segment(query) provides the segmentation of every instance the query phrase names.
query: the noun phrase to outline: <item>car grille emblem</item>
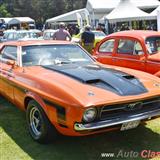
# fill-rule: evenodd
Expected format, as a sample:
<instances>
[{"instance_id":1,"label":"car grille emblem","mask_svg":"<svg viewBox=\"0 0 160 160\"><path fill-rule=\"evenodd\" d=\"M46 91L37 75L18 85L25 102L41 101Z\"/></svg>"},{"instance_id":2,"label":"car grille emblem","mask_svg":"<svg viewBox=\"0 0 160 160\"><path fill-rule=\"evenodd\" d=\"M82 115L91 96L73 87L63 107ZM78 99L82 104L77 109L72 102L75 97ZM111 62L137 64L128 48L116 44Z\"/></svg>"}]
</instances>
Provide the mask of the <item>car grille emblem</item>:
<instances>
[{"instance_id":1,"label":"car grille emblem","mask_svg":"<svg viewBox=\"0 0 160 160\"><path fill-rule=\"evenodd\" d=\"M137 103L132 103L127 105L125 109L127 111L129 111L138 110L142 108L143 104L142 102L135 102Z\"/></svg>"}]
</instances>

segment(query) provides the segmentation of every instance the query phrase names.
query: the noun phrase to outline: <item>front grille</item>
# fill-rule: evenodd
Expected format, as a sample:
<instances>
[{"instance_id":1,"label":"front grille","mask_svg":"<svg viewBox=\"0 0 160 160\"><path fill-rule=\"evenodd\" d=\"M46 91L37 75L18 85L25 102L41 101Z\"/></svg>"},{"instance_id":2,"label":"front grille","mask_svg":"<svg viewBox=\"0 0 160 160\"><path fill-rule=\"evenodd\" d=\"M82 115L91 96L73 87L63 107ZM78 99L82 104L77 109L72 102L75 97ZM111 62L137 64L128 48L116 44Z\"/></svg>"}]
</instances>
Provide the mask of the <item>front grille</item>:
<instances>
[{"instance_id":1,"label":"front grille","mask_svg":"<svg viewBox=\"0 0 160 160\"><path fill-rule=\"evenodd\" d=\"M109 106L104 106L101 108L100 115L100 120L116 118L117 116L117 118L122 116L126 116L130 115L143 113L148 111L152 111L157 109L159 108L160 110L160 97L154 97L154 98L143 100L135 101L127 103L111 105Z\"/></svg>"}]
</instances>

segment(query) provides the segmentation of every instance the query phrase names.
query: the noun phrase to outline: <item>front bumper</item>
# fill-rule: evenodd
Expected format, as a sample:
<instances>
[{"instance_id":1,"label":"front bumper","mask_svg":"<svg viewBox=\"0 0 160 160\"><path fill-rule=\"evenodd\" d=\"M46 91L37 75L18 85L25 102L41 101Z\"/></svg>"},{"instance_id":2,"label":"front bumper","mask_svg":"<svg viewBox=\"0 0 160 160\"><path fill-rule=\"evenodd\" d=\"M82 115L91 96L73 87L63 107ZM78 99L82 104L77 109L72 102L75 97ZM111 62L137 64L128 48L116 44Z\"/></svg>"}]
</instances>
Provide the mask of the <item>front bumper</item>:
<instances>
[{"instance_id":1,"label":"front bumper","mask_svg":"<svg viewBox=\"0 0 160 160\"><path fill-rule=\"evenodd\" d=\"M79 123L75 123L74 126L75 131L86 131L105 128L106 127L110 127L121 124L133 121L142 120L144 120L151 119L151 118L160 116L160 108L158 109L157 109L153 111L149 111L137 114L129 115L124 117L120 117L112 119L110 119L103 121L96 122L85 124Z\"/></svg>"}]
</instances>

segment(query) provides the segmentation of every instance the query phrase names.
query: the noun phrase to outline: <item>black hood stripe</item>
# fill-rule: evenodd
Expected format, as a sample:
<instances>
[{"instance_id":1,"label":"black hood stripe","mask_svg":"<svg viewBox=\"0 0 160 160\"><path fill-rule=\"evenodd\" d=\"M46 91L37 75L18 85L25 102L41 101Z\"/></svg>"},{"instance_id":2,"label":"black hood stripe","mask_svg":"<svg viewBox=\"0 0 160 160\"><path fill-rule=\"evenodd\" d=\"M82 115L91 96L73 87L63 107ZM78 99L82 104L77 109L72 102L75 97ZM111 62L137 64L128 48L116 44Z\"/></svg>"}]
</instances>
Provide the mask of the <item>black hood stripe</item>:
<instances>
[{"instance_id":1,"label":"black hood stripe","mask_svg":"<svg viewBox=\"0 0 160 160\"><path fill-rule=\"evenodd\" d=\"M107 90L111 91L119 95L136 95L141 94L147 92L147 90L143 85L137 78L132 75L130 75L121 71L109 68L104 68L98 65L94 65L80 66L72 64L68 64L64 65L60 65L44 66L43 67L47 69L52 70L70 77L79 81L83 83L91 85Z\"/></svg>"}]
</instances>

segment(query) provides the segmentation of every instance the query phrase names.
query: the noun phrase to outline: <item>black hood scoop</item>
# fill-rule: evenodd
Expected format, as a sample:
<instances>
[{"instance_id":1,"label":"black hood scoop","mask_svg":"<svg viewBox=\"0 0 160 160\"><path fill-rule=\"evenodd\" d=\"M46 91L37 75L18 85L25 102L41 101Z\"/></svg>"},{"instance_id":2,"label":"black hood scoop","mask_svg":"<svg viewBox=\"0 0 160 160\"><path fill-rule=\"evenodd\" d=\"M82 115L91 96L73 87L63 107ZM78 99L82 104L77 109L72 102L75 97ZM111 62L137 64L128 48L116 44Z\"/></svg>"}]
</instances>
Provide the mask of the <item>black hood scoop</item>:
<instances>
[{"instance_id":1,"label":"black hood scoop","mask_svg":"<svg viewBox=\"0 0 160 160\"><path fill-rule=\"evenodd\" d=\"M147 92L147 90L139 80L135 77L126 73L122 72L118 70L108 68L104 68L98 65L92 65L80 66L73 64L68 64L64 65L60 65L44 66L43 67L47 69L52 70L70 77L75 79L81 82L86 84L91 85L107 90L111 91L119 95L124 95L122 96L131 95L136 95L141 94Z\"/></svg>"}]
</instances>

